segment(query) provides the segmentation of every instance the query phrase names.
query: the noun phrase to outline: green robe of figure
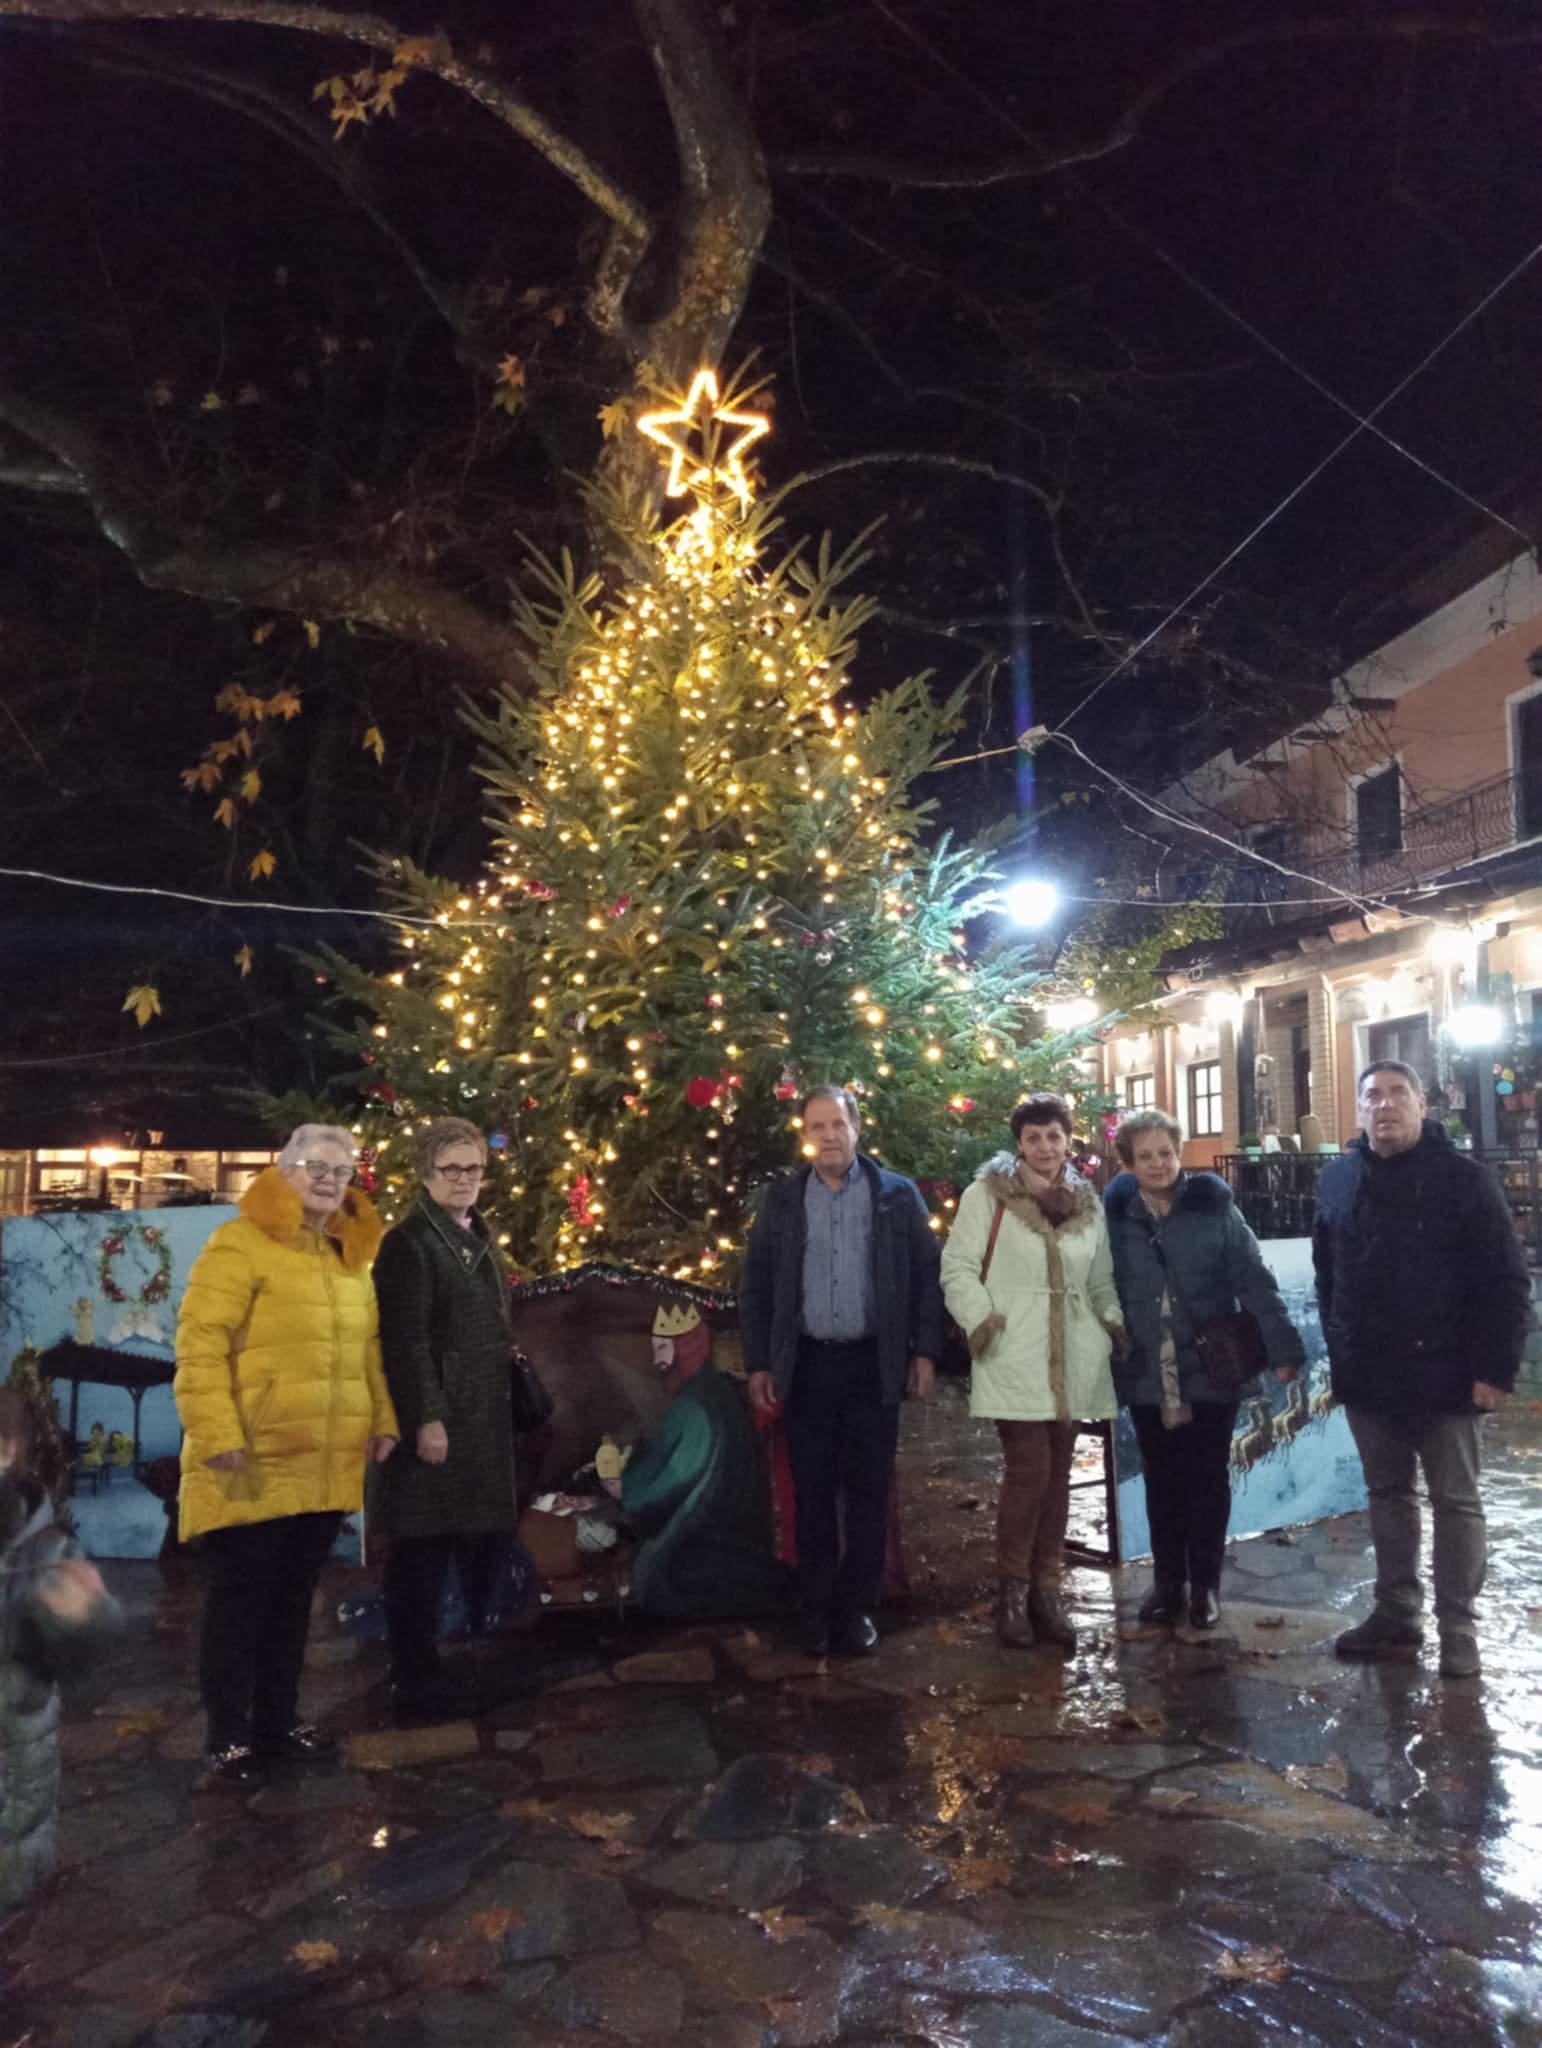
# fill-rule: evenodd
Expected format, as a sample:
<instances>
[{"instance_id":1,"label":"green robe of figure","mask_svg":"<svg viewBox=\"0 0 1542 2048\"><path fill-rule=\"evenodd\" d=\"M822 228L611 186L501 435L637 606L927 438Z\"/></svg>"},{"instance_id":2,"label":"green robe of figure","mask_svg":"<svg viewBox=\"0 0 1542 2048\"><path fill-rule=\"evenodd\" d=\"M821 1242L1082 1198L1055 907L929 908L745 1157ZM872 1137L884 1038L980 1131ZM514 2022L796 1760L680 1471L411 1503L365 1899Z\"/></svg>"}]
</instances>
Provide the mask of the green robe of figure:
<instances>
[{"instance_id":1,"label":"green robe of figure","mask_svg":"<svg viewBox=\"0 0 1542 2048\"><path fill-rule=\"evenodd\" d=\"M622 1506L644 1539L633 1563L632 1591L644 1611L677 1620L722 1618L764 1612L780 1603L783 1569L773 1555L769 1495L744 1390L739 1382L707 1366L678 1392L656 1434L633 1454L622 1477Z\"/></svg>"}]
</instances>

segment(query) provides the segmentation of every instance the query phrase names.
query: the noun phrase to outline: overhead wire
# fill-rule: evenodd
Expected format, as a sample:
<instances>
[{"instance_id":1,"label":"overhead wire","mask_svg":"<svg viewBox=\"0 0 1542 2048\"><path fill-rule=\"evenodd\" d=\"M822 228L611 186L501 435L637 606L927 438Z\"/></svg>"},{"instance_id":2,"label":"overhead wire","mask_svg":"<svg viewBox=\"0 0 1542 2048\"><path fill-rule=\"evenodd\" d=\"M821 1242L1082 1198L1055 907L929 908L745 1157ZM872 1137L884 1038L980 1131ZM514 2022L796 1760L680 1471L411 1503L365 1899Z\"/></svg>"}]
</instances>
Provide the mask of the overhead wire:
<instances>
[{"instance_id":1,"label":"overhead wire","mask_svg":"<svg viewBox=\"0 0 1542 2048\"><path fill-rule=\"evenodd\" d=\"M58 886L102 893L165 899L250 914L260 913L345 919L365 919L432 930L439 927L439 919L362 907L334 905L310 905L252 899L232 899L148 885L118 884L28 868L0 867L0 878L31 880Z\"/></svg>"},{"instance_id":2,"label":"overhead wire","mask_svg":"<svg viewBox=\"0 0 1542 2048\"><path fill-rule=\"evenodd\" d=\"M1486 309L1542 256L1542 240L1538 241L1385 395L1309 472L1134 646L1083 696L1061 722L1067 724L1076 718L1189 608L1367 429L1399 397L1433 364Z\"/></svg>"},{"instance_id":3,"label":"overhead wire","mask_svg":"<svg viewBox=\"0 0 1542 2048\"><path fill-rule=\"evenodd\" d=\"M79 1054L0 1061L0 1070L32 1069L59 1066L73 1066L105 1059L118 1059L145 1051L159 1051L165 1047L245 1025L274 1011L289 1007L285 1001L275 1001L241 1016L182 1033Z\"/></svg>"}]
</instances>

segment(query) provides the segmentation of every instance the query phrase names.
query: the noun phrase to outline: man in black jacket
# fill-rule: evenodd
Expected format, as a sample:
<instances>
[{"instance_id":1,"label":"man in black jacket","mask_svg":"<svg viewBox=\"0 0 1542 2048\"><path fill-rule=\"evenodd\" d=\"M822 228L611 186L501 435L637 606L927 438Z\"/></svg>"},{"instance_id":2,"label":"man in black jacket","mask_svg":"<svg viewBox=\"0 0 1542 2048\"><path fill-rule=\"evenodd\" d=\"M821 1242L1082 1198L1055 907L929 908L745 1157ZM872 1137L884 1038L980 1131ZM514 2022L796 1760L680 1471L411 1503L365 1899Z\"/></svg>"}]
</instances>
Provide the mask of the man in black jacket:
<instances>
[{"instance_id":1,"label":"man in black jacket","mask_svg":"<svg viewBox=\"0 0 1542 2048\"><path fill-rule=\"evenodd\" d=\"M929 1396L945 1330L937 1242L917 1186L858 1152L858 1105L847 1090L823 1085L810 1090L801 1108L805 1149L813 1163L769 1185L751 1232L740 1299L741 1333L752 1403L766 1414L782 1401L795 1496L800 1641L807 1654L868 1654L878 1642L872 1614L881 1592L889 1497L898 1439L899 1404L906 1393Z\"/></svg>"},{"instance_id":2,"label":"man in black jacket","mask_svg":"<svg viewBox=\"0 0 1542 2048\"><path fill-rule=\"evenodd\" d=\"M1423 1639L1419 1511L1414 1489L1416 1465L1422 1466L1433 1513L1433 1579L1442 1676L1477 1677L1480 1667L1473 1614L1486 1566L1485 1523L1479 1487L1481 1419L1510 1399L1531 1320L1531 1279L1501 1190L1488 1168L1456 1151L1442 1126L1428 1116L1419 1076L1401 1061L1377 1060L1362 1071L1357 1092L1362 1135L1321 1174L1313 1242L1317 1287L1335 1394L1345 1406L1366 1476L1377 1571L1374 1612L1336 1640L1339 1656L1413 1659Z\"/></svg>"}]
</instances>

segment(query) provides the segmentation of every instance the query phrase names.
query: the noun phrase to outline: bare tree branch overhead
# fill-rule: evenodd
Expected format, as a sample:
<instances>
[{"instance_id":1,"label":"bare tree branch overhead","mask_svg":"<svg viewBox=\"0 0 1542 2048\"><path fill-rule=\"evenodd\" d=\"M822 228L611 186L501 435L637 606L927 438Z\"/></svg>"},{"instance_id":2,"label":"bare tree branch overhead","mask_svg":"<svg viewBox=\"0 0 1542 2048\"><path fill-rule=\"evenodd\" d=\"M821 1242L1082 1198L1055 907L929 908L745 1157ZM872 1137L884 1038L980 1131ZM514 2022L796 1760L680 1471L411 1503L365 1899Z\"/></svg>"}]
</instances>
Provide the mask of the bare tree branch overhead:
<instances>
[{"instance_id":1,"label":"bare tree branch overhead","mask_svg":"<svg viewBox=\"0 0 1542 2048\"><path fill-rule=\"evenodd\" d=\"M1424 9L1378 16L1357 10L1345 15L1257 20L1216 35L1159 67L1105 128L1081 142L1010 151L968 163L937 165L869 152L822 149L773 152L769 165L777 175L872 182L923 190L980 190L1007 183L1044 178L1098 162L1130 147L1139 137L1149 116L1183 86L1245 53L1271 47L1377 42L1411 45L1442 41L1475 43L1499 51L1542 45L1542 25L1507 27L1481 16L1455 16Z\"/></svg>"},{"instance_id":2,"label":"bare tree branch overhead","mask_svg":"<svg viewBox=\"0 0 1542 2048\"><path fill-rule=\"evenodd\" d=\"M366 624L420 648L450 657L483 682L519 690L529 680L515 637L507 625L448 588L407 574L382 560L253 544L225 548L195 535L163 532L151 511L85 427L0 384L0 419L53 455L61 468L40 472L49 482L17 478L28 488L62 491L65 476L89 503L102 534L123 553L146 588L175 591L212 601Z\"/></svg>"}]
</instances>

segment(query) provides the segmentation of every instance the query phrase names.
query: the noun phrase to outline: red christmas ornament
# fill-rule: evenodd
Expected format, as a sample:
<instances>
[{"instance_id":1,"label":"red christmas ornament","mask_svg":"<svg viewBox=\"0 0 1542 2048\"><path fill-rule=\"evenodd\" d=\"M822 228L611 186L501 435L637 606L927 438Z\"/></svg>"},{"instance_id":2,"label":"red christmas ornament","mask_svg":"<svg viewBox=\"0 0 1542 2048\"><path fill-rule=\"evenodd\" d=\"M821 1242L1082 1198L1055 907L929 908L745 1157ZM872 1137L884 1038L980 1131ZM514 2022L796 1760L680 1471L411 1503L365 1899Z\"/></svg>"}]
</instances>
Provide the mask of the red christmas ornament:
<instances>
[{"instance_id":1,"label":"red christmas ornament","mask_svg":"<svg viewBox=\"0 0 1542 2048\"><path fill-rule=\"evenodd\" d=\"M798 1094L797 1088L793 1083L783 1081L777 1084L774 1091L776 1099L783 1102L795 1099Z\"/></svg>"},{"instance_id":2,"label":"red christmas ornament","mask_svg":"<svg viewBox=\"0 0 1542 2048\"><path fill-rule=\"evenodd\" d=\"M574 1182L567 1195L567 1207L572 1220L578 1228L591 1228L595 1220L589 1206L591 1184L587 1176L580 1176Z\"/></svg>"},{"instance_id":3,"label":"red christmas ornament","mask_svg":"<svg viewBox=\"0 0 1542 2048\"><path fill-rule=\"evenodd\" d=\"M550 901L556 899L558 892L555 888L538 881L532 880L526 884L526 893L537 901Z\"/></svg>"},{"instance_id":4,"label":"red christmas ornament","mask_svg":"<svg viewBox=\"0 0 1542 2048\"><path fill-rule=\"evenodd\" d=\"M805 932L799 934L799 944L806 948L813 948L818 942L814 934Z\"/></svg>"},{"instance_id":5,"label":"red christmas ornament","mask_svg":"<svg viewBox=\"0 0 1542 2048\"><path fill-rule=\"evenodd\" d=\"M624 915L631 905L632 900L630 896L622 896L615 904L611 906L607 914L611 919L617 919Z\"/></svg>"},{"instance_id":6,"label":"red christmas ornament","mask_svg":"<svg viewBox=\"0 0 1542 2048\"><path fill-rule=\"evenodd\" d=\"M699 1109L709 1107L718 1093L718 1084L707 1077L696 1077L687 1083L685 1090L685 1099L691 1107Z\"/></svg>"},{"instance_id":7,"label":"red christmas ornament","mask_svg":"<svg viewBox=\"0 0 1542 2048\"><path fill-rule=\"evenodd\" d=\"M976 1106L974 1099L968 1098L960 1098L950 1102L949 1107L957 1114L967 1114L972 1112Z\"/></svg>"},{"instance_id":8,"label":"red christmas ornament","mask_svg":"<svg viewBox=\"0 0 1542 2048\"><path fill-rule=\"evenodd\" d=\"M731 1089L739 1089L742 1085L742 1078L726 1068L721 1071L719 1079L719 1086Z\"/></svg>"},{"instance_id":9,"label":"red christmas ornament","mask_svg":"<svg viewBox=\"0 0 1542 2048\"><path fill-rule=\"evenodd\" d=\"M533 1111L539 1107L538 1100L532 1096L527 1096L522 1099L521 1106L522 1110L529 1112Z\"/></svg>"}]
</instances>

